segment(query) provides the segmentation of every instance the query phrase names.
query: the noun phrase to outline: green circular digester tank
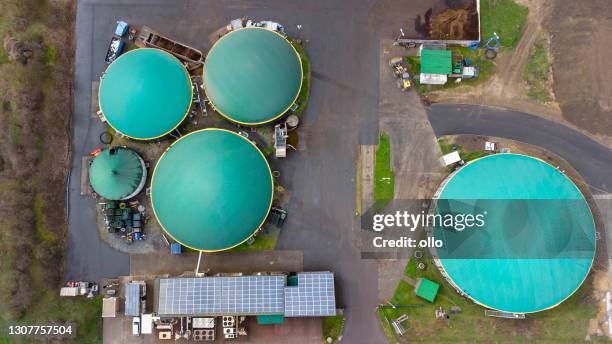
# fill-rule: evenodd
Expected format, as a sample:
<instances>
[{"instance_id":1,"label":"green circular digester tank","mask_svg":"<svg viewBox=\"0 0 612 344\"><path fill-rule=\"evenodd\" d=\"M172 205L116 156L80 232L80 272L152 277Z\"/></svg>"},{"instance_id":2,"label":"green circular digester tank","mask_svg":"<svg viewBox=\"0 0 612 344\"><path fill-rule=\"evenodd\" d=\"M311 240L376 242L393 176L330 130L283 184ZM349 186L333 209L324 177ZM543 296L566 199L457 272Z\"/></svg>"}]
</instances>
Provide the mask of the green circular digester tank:
<instances>
[{"instance_id":1,"label":"green circular digester tank","mask_svg":"<svg viewBox=\"0 0 612 344\"><path fill-rule=\"evenodd\" d=\"M555 307L573 294L584 281L590 270L595 255L595 226L590 209L582 193L565 174L542 160L518 154L495 154L471 162L449 177L443 186L436 201L436 214L466 214L481 215L484 220L484 227L462 228L438 224L434 226L434 236L445 244L437 252L440 269L454 287L477 303L496 310L514 313L532 313Z\"/></svg>"},{"instance_id":2,"label":"green circular digester tank","mask_svg":"<svg viewBox=\"0 0 612 344\"><path fill-rule=\"evenodd\" d=\"M159 160L153 173L151 185L151 194L153 209L159 223L171 237L185 246L197 250L211 252L229 249L238 245L250 238L263 224L271 207L273 196L273 182L270 168L264 156L254 143L236 133L221 129L204 129L189 134L176 141L167 149Z\"/></svg>"},{"instance_id":3,"label":"green circular digester tank","mask_svg":"<svg viewBox=\"0 0 612 344\"><path fill-rule=\"evenodd\" d=\"M255 125L267 123L280 117L290 109L297 99L300 91L303 76L300 56L290 42L280 34L263 28L244 28L226 34L214 44L206 58L203 74L204 88L208 98L218 112L233 122L246 125Z\"/></svg>"},{"instance_id":4,"label":"green circular digester tank","mask_svg":"<svg viewBox=\"0 0 612 344\"><path fill-rule=\"evenodd\" d=\"M141 157L135 152L129 149L122 147L106 148L96 156L90 165L89 174L89 180L90 184L96 193L106 199L111 200L120 200L132 198L138 194L145 185L147 173L145 164Z\"/></svg>"},{"instance_id":5,"label":"green circular digester tank","mask_svg":"<svg viewBox=\"0 0 612 344\"><path fill-rule=\"evenodd\" d=\"M162 137L177 128L187 115L191 106L192 96L192 89L190 77L181 62L169 53L156 49L142 48L129 51L122 55L109 66L103 75L99 90L99 102L100 108L109 125L114 129L124 135L137 140L148 140Z\"/></svg>"}]
</instances>

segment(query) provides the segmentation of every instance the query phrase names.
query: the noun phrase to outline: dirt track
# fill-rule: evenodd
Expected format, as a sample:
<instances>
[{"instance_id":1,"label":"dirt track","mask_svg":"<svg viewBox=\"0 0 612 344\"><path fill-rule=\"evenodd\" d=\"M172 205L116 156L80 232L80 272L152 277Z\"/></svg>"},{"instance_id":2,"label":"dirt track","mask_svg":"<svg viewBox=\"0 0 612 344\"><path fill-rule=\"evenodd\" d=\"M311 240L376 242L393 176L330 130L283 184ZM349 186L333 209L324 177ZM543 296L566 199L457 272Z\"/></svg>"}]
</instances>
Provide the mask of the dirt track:
<instances>
[{"instance_id":1,"label":"dirt track","mask_svg":"<svg viewBox=\"0 0 612 344\"><path fill-rule=\"evenodd\" d=\"M470 89L461 88L430 95L432 101L482 104L509 108L548 118L569 126L586 134L603 144L612 147L612 70L608 62L612 56L612 46L608 43L612 34L612 10L607 0L585 0L577 2L570 0L514 0L529 7L530 11L523 37L511 54L501 53L496 60L497 73L490 81ZM543 104L526 97L525 84L521 75L523 67L537 38L541 33L549 37L552 60L552 72L554 102Z\"/></svg>"}]
</instances>

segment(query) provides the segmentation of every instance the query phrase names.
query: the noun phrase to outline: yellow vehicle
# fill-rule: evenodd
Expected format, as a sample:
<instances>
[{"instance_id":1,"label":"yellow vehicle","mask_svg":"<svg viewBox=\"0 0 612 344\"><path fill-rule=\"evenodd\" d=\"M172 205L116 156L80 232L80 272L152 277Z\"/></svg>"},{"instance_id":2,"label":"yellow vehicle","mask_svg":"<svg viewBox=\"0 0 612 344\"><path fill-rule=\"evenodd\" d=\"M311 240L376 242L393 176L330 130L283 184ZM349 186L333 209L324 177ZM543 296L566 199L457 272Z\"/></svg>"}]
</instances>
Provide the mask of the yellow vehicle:
<instances>
[{"instance_id":1,"label":"yellow vehicle","mask_svg":"<svg viewBox=\"0 0 612 344\"><path fill-rule=\"evenodd\" d=\"M397 86L403 91L407 91L411 87L410 74L408 73L408 69L403 57L396 57L389 60L389 65L397 79Z\"/></svg>"}]
</instances>

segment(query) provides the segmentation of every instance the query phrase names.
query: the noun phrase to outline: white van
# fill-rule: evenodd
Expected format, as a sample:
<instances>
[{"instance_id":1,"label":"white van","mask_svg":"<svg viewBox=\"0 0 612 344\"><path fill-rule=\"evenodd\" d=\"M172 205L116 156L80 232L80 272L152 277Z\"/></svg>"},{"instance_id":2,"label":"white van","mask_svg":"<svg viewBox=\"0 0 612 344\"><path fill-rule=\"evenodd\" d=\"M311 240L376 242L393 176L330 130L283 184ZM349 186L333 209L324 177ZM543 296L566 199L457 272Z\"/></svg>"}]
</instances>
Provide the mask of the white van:
<instances>
[{"instance_id":1,"label":"white van","mask_svg":"<svg viewBox=\"0 0 612 344\"><path fill-rule=\"evenodd\" d=\"M140 336L141 332L141 320L139 316L137 317L133 317L132 326L132 332L133 336Z\"/></svg>"}]
</instances>

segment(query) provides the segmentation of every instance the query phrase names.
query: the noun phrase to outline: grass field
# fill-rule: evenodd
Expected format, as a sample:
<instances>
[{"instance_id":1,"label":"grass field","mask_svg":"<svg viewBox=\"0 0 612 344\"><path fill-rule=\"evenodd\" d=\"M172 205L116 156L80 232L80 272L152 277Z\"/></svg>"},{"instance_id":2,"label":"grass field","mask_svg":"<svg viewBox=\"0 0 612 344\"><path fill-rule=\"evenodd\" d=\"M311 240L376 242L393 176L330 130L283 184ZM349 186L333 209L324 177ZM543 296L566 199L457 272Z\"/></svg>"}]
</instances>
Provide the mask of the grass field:
<instances>
[{"instance_id":1,"label":"grass field","mask_svg":"<svg viewBox=\"0 0 612 344\"><path fill-rule=\"evenodd\" d=\"M261 234L256 237L254 243L250 245L246 242L245 242L229 251L232 252L245 252L267 250L274 250L278 237L278 233L273 234Z\"/></svg>"},{"instance_id":2,"label":"grass field","mask_svg":"<svg viewBox=\"0 0 612 344\"><path fill-rule=\"evenodd\" d=\"M550 65L548 58L548 50L546 45L546 41L544 37L540 37L536 42L530 55L522 71L523 77L528 86L528 96L542 103L545 103L551 100L548 90L546 88L546 84L549 75Z\"/></svg>"},{"instance_id":3,"label":"grass field","mask_svg":"<svg viewBox=\"0 0 612 344\"><path fill-rule=\"evenodd\" d=\"M374 189L374 197L377 205L384 206L393 199L394 193L394 175L391 163L391 153L390 140L388 135L384 133L380 133L378 146L375 153L375 167L374 176L375 180Z\"/></svg>"},{"instance_id":4,"label":"grass field","mask_svg":"<svg viewBox=\"0 0 612 344\"><path fill-rule=\"evenodd\" d=\"M323 343L327 343L327 338L331 338L333 342L337 342L341 338L342 332L344 325L344 316L340 315L330 317L325 317L322 319L323 333Z\"/></svg>"},{"instance_id":5,"label":"grass field","mask_svg":"<svg viewBox=\"0 0 612 344\"><path fill-rule=\"evenodd\" d=\"M483 342L524 343L530 342L565 343L583 342L590 319L596 316L596 311L591 298L593 285L590 277L582 287L566 301L554 309L529 315L526 320L514 320L485 317L484 308L460 296L443 278L425 251L424 257L419 260L426 264L426 271L416 269L417 258L412 258L407 267L405 273L414 279L425 277L441 285L439 292L433 304L416 297L413 286L405 281L400 282L390 302L395 305L409 305L406 307L393 309L389 307L377 310L377 315L391 342L421 342L428 343L453 342L479 343ZM393 321L402 314L407 314L409 318L404 324L410 335L397 341L383 315ZM451 306L459 306L463 312L459 314L451 314L449 320L437 320L434 315L437 308L441 307L448 313Z\"/></svg>"},{"instance_id":6,"label":"grass field","mask_svg":"<svg viewBox=\"0 0 612 344\"><path fill-rule=\"evenodd\" d=\"M501 47L511 49L515 47L521 38L526 25L527 17L529 11L527 7L519 4L512 0L481 0L480 4L481 10L481 26L482 44L484 44L488 38L493 37L494 32L498 34L500 38L500 43Z\"/></svg>"},{"instance_id":7,"label":"grass field","mask_svg":"<svg viewBox=\"0 0 612 344\"><path fill-rule=\"evenodd\" d=\"M461 145L455 145L455 149L459 152L461 159L467 162L489 155L486 151L472 151L464 149ZM442 138L437 140L440 147L442 154L447 154L452 152L453 148L452 144L448 143L445 139Z\"/></svg>"}]
</instances>

